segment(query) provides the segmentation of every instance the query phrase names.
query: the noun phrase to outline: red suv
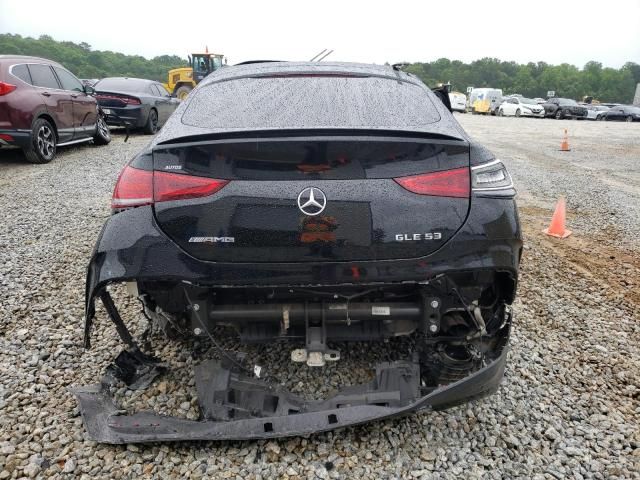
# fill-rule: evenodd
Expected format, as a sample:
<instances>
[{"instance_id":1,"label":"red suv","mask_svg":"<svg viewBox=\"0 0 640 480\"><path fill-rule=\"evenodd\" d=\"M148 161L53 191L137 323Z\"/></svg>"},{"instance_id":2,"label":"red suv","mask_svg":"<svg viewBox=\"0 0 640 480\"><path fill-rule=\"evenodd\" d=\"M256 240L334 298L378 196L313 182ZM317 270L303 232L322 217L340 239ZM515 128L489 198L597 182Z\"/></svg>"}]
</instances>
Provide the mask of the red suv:
<instances>
[{"instance_id":1,"label":"red suv","mask_svg":"<svg viewBox=\"0 0 640 480\"><path fill-rule=\"evenodd\" d=\"M14 146L22 148L28 161L34 163L49 163L55 156L57 147L91 140L98 145L104 145L110 142L110 133L97 104L92 87L85 86L72 74L58 63L37 57L9 55L0 55L0 146Z\"/></svg>"}]
</instances>

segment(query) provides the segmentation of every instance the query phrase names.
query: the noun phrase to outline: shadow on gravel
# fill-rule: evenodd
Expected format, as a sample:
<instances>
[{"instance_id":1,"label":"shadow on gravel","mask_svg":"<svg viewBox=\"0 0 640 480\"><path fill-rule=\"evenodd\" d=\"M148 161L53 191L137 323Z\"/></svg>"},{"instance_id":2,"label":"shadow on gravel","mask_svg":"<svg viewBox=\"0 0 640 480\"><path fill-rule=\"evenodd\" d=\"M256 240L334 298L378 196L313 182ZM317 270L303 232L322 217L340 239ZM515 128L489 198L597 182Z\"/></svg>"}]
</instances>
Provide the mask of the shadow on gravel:
<instances>
[{"instance_id":1,"label":"shadow on gravel","mask_svg":"<svg viewBox=\"0 0 640 480\"><path fill-rule=\"evenodd\" d=\"M28 165L28 164L25 160L21 150L17 149L10 149L0 149L0 168L4 168L5 166L21 164Z\"/></svg>"}]
</instances>

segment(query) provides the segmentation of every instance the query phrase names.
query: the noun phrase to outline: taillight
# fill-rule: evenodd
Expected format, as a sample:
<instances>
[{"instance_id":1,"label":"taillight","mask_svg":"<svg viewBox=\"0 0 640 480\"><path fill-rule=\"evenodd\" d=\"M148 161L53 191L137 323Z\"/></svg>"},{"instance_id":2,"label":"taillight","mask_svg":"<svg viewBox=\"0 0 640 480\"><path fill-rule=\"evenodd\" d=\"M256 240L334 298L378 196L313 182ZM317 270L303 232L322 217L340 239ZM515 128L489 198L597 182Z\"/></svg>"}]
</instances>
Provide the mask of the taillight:
<instances>
[{"instance_id":1,"label":"taillight","mask_svg":"<svg viewBox=\"0 0 640 480\"><path fill-rule=\"evenodd\" d=\"M153 204L153 171L137 169L127 165L120 174L114 190L111 205L112 209L118 209Z\"/></svg>"},{"instance_id":2,"label":"taillight","mask_svg":"<svg viewBox=\"0 0 640 480\"><path fill-rule=\"evenodd\" d=\"M493 192L513 189L513 183L511 177L503 163L499 160L494 160L486 163L471 167L472 177L471 176L473 192Z\"/></svg>"},{"instance_id":3,"label":"taillight","mask_svg":"<svg viewBox=\"0 0 640 480\"><path fill-rule=\"evenodd\" d=\"M13 91L17 88L15 85L3 82L0 82L0 96L5 95Z\"/></svg>"},{"instance_id":4,"label":"taillight","mask_svg":"<svg viewBox=\"0 0 640 480\"><path fill-rule=\"evenodd\" d=\"M228 181L188 175L138 169L127 165L121 172L115 187L112 199L112 209L120 209L148 205L158 202L202 197L214 194L226 185Z\"/></svg>"},{"instance_id":5,"label":"taillight","mask_svg":"<svg viewBox=\"0 0 640 480\"><path fill-rule=\"evenodd\" d=\"M122 95L98 94L96 96L96 100L117 100L129 105L140 105L141 103L140 99L133 97L126 96Z\"/></svg>"},{"instance_id":6,"label":"taillight","mask_svg":"<svg viewBox=\"0 0 640 480\"><path fill-rule=\"evenodd\" d=\"M158 202L202 197L214 194L225 186L229 180L221 180L195 176L157 171L154 175L153 183L154 187L153 191L154 201Z\"/></svg>"},{"instance_id":7,"label":"taillight","mask_svg":"<svg viewBox=\"0 0 640 480\"><path fill-rule=\"evenodd\" d=\"M463 198L468 198L470 195L470 179L469 168L466 167L449 170L422 174L398 178L393 179L405 189L417 194L435 196Z\"/></svg>"},{"instance_id":8,"label":"taillight","mask_svg":"<svg viewBox=\"0 0 640 480\"><path fill-rule=\"evenodd\" d=\"M125 103L129 105L139 105L142 103L141 102L138 98L132 97L123 97L122 100Z\"/></svg>"}]
</instances>

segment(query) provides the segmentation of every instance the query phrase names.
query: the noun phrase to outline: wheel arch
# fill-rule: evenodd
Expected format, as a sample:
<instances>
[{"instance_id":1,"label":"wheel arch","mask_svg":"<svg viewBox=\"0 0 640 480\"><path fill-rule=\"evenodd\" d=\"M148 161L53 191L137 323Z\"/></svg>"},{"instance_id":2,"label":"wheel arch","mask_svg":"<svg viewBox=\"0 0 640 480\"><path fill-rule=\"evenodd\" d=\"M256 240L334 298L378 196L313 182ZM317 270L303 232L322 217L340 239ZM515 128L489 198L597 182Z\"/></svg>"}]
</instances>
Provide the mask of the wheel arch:
<instances>
[{"instance_id":1,"label":"wheel arch","mask_svg":"<svg viewBox=\"0 0 640 480\"><path fill-rule=\"evenodd\" d=\"M48 121L52 126L56 137L56 144L59 140L59 137L56 123L52 116L47 112L41 112L35 115L32 124L39 119L44 119Z\"/></svg>"}]
</instances>

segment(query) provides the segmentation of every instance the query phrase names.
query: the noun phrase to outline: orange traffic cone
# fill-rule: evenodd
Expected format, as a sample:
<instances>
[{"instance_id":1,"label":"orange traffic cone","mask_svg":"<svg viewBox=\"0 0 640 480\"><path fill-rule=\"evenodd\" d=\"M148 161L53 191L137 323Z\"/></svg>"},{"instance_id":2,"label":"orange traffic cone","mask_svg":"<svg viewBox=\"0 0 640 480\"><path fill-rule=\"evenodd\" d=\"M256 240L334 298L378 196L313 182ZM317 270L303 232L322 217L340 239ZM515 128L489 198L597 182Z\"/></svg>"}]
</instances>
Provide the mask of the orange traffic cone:
<instances>
[{"instance_id":1,"label":"orange traffic cone","mask_svg":"<svg viewBox=\"0 0 640 480\"><path fill-rule=\"evenodd\" d=\"M550 224L548 228L542 231L545 234L559 238L565 238L573 233L565 228L566 216L566 203L564 197L560 197L558 201Z\"/></svg>"},{"instance_id":2,"label":"orange traffic cone","mask_svg":"<svg viewBox=\"0 0 640 480\"><path fill-rule=\"evenodd\" d=\"M564 129L564 135L563 139L561 143L560 151L570 151L570 149L568 139L568 134L567 129Z\"/></svg>"}]
</instances>

